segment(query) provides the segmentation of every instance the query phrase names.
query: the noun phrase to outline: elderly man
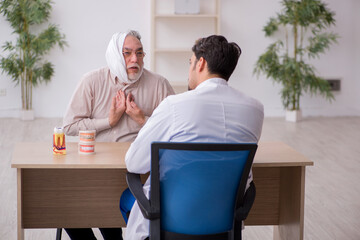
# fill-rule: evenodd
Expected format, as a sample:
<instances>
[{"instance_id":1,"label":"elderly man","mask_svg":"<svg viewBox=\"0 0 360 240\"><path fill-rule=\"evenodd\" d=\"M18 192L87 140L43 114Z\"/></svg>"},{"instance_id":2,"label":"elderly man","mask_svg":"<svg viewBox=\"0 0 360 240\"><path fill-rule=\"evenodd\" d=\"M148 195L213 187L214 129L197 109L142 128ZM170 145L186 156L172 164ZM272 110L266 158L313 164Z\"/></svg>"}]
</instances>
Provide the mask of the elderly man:
<instances>
[{"instance_id":1,"label":"elderly man","mask_svg":"<svg viewBox=\"0 0 360 240\"><path fill-rule=\"evenodd\" d=\"M74 136L78 135L79 130L96 130L96 141L102 142L133 141L136 137L140 129L155 109L166 96L174 94L174 92L168 81L163 77L144 68L144 64L143 60L145 56L139 33L135 31L129 31L125 33L117 33L112 36L106 52L106 56L107 66L90 72L85 75L76 88L65 115L63 123L65 134Z\"/></svg>"},{"instance_id":2,"label":"elderly man","mask_svg":"<svg viewBox=\"0 0 360 240\"><path fill-rule=\"evenodd\" d=\"M230 43L222 36L213 35L206 38L199 39L192 48L193 54L190 60L189 75L189 91L185 93L167 97L159 106L143 127L127 152L125 160L128 171L142 174L150 171L150 144L154 141L183 142L220 142L227 143L258 142L260 138L264 115L263 105L257 100L229 86L228 81L236 66L241 53L240 47L235 43ZM144 218L136 202L131 210L126 231L126 239L133 240L143 240L149 236L149 221ZM144 186L144 192L149 195L149 178ZM248 182L248 187L252 179L251 173Z\"/></svg>"},{"instance_id":3,"label":"elderly man","mask_svg":"<svg viewBox=\"0 0 360 240\"><path fill-rule=\"evenodd\" d=\"M124 33L115 33L111 39L106 52L106 56L107 66L90 72L85 75L79 83L73 95L65 115L63 122L65 134L74 136L78 135L79 130L96 130L96 141L102 142L133 141L141 128L162 100L169 95L175 94L168 81L163 77L144 68L144 64L143 60L145 56L139 33L135 31L129 31ZM85 239L89 240L96 239L91 229L65 229L72 240ZM105 240L117 240L122 239L122 233L121 228L115 229L102 228L100 230Z\"/></svg>"}]
</instances>

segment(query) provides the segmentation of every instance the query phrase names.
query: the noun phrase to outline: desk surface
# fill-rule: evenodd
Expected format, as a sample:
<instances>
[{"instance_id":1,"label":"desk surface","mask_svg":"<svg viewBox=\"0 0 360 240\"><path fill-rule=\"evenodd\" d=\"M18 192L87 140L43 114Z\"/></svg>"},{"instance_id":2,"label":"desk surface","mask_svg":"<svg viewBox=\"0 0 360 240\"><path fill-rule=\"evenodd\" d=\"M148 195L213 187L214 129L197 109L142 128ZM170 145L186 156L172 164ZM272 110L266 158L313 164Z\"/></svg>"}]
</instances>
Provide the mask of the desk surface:
<instances>
[{"instance_id":1,"label":"desk surface","mask_svg":"<svg viewBox=\"0 0 360 240\"><path fill-rule=\"evenodd\" d=\"M126 168L124 160L127 151L130 145L130 142L116 143L109 143L97 142L95 148L95 154L91 155L82 155L78 153L78 144L74 142L67 143L67 155L53 155L51 142L22 142L16 144L13 152L12 163L12 168L92 168L96 169L101 168L105 169L108 168L119 169ZM258 167L298 166L306 166L313 165L313 162L289 146L282 142L259 142L259 146L255 157L253 166Z\"/></svg>"},{"instance_id":2,"label":"desk surface","mask_svg":"<svg viewBox=\"0 0 360 240\"><path fill-rule=\"evenodd\" d=\"M53 156L51 143L47 142L34 143L17 143L13 152L12 167L17 168L18 210L18 240L24 240L24 228L48 228L69 227L80 228L103 227L124 227L125 224L119 211L118 202L123 191L127 188L126 180L126 167L123 159L131 143L96 143L94 155L78 155L77 143L67 143L67 155ZM305 167L314 163L283 142L260 142L255 158L253 168L254 181L257 187L257 196L250 214L244 224L249 225L274 225L274 239L278 240L282 239L303 240L304 220Z\"/></svg>"}]
</instances>

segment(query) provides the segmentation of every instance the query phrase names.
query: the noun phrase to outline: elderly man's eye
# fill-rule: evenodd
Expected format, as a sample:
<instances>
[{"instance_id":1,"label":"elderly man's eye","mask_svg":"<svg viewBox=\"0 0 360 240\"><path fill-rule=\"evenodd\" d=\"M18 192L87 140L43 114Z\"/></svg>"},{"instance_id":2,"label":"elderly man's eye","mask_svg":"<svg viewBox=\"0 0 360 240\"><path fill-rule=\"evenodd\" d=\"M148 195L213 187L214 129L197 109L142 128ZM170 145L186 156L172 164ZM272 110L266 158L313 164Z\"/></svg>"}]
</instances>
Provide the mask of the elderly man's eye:
<instances>
[{"instance_id":1,"label":"elderly man's eye","mask_svg":"<svg viewBox=\"0 0 360 240\"><path fill-rule=\"evenodd\" d=\"M144 56L144 52L140 51L138 51L137 53L136 51L136 56L140 58Z\"/></svg>"}]
</instances>

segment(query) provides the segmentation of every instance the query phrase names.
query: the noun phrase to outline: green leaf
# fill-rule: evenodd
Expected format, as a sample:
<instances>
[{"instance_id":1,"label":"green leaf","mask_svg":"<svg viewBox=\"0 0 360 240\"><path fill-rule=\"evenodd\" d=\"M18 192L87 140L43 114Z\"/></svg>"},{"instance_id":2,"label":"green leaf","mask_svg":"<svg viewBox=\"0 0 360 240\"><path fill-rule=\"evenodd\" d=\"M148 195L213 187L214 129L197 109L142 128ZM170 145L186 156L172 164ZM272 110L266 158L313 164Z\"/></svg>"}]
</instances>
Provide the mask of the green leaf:
<instances>
[{"instance_id":1,"label":"green leaf","mask_svg":"<svg viewBox=\"0 0 360 240\"><path fill-rule=\"evenodd\" d=\"M66 44L65 39L64 41L65 36L61 34L57 26L55 25L50 25L49 27L42 32L36 37L31 41L31 47L34 52L38 55L42 55L48 53L48 52L54 45L58 44L59 47L63 49Z\"/></svg>"},{"instance_id":2,"label":"green leaf","mask_svg":"<svg viewBox=\"0 0 360 240\"><path fill-rule=\"evenodd\" d=\"M11 53L5 58L1 58L0 63L0 67L2 70L2 72L8 74L11 78L14 81L18 84L20 80L20 76L22 72L21 70L23 66L23 64L21 60L18 57L17 53Z\"/></svg>"},{"instance_id":3,"label":"green leaf","mask_svg":"<svg viewBox=\"0 0 360 240\"><path fill-rule=\"evenodd\" d=\"M47 21L48 21L52 9L50 0L35 0L31 1L27 1L27 8L25 12L27 13L30 25L39 24L41 24Z\"/></svg>"},{"instance_id":4,"label":"green leaf","mask_svg":"<svg viewBox=\"0 0 360 240\"><path fill-rule=\"evenodd\" d=\"M12 42L6 41L4 45L3 46L3 50L6 51L11 51L15 50L15 46L13 46Z\"/></svg>"},{"instance_id":5,"label":"green leaf","mask_svg":"<svg viewBox=\"0 0 360 240\"><path fill-rule=\"evenodd\" d=\"M326 49L329 49L331 44L333 43L337 43L337 39L340 37L336 34L332 33L321 33L317 34L315 36L309 37L309 43L308 50L307 48L309 58L319 57L320 53L324 53Z\"/></svg>"},{"instance_id":6,"label":"green leaf","mask_svg":"<svg viewBox=\"0 0 360 240\"><path fill-rule=\"evenodd\" d=\"M277 31L279 26L279 22L274 18L270 18L270 20L266 26L264 26L263 31L265 32L265 36L269 36L273 35L273 33Z\"/></svg>"}]
</instances>

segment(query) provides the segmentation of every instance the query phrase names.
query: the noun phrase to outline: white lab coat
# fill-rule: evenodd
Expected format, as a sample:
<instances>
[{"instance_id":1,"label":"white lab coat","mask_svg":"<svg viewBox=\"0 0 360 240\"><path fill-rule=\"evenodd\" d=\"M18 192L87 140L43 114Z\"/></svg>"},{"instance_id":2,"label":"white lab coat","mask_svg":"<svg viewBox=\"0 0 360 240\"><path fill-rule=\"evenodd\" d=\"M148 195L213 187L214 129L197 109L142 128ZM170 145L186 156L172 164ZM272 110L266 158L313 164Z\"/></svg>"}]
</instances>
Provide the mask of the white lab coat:
<instances>
[{"instance_id":1,"label":"white lab coat","mask_svg":"<svg viewBox=\"0 0 360 240\"><path fill-rule=\"evenodd\" d=\"M257 143L260 137L263 123L264 113L263 105L258 101L230 87L224 79L216 78L206 80L202 83L194 90L165 98L145 124L127 152L125 160L128 171L143 174L149 172L151 159L150 146L152 141L179 142L210 142L239 143L243 142L250 143ZM136 202L135 203L130 214L125 236L125 240L142 240L149 236L149 221L144 218ZM149 178L144 185L144 193L149 197ZM248 183L252 182L252 174L250 174Z\"/></svg>"}]
</instances>

